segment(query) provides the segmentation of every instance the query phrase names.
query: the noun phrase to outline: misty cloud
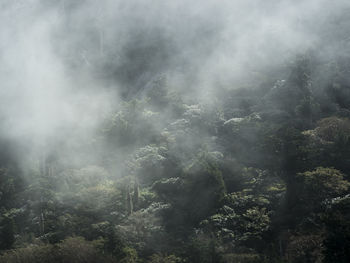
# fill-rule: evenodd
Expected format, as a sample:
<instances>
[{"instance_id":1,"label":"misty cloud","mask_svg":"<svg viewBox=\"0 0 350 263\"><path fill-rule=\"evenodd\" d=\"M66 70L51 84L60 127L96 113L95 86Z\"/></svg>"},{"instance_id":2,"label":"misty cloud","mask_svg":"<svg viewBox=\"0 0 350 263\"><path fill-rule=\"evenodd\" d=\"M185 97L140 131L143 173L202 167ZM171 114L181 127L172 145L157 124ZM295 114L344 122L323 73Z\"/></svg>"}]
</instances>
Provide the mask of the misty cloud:
<instances>
[{"instance_id":1,"label":"misty cloud","mask_svg":"<svg viewBox=\"0 0 350 263\"><path fill-rule=\"evenodd\" d=\"M283 67L298 53L314 50L329 57L337 54L337 48L332 41L332 27L341 23L334 18L349 7L347 1L259 1L196 1L189 3L185 1L97 1L2 1L0 42L1 48L1 114L3 134L20 139L26 136L66 136L66 132L75 136L92 129L98 125L98 119L111 109L112 100L115 108L119 97L131 98L160 75L165 75L170 89L208 101L218 87L235 88L251 86L262 81L262 75L270 70Z\"/></svg>"}]
</instances>

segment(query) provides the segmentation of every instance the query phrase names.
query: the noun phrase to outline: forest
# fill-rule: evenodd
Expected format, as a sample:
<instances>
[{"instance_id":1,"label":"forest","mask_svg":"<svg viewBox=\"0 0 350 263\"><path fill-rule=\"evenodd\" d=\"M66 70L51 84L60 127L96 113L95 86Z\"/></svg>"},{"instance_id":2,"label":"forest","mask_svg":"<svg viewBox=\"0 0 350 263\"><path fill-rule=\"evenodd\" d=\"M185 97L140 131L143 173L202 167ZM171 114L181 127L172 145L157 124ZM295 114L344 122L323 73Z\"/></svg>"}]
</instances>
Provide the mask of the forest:
<instances>
[{"instance_id":1,"label":"forest","mask_svg":"<svg viewBox=\"0 0 350 263\"><path fill-rule=\"evenodd\" d=\"M0 7L0 262L9 263L292 263L350 263L350 2L343 0L270 1L250 0L197 1L123 0L40 0L18 1L2 0Z\"/></svg>"}]
</instances>

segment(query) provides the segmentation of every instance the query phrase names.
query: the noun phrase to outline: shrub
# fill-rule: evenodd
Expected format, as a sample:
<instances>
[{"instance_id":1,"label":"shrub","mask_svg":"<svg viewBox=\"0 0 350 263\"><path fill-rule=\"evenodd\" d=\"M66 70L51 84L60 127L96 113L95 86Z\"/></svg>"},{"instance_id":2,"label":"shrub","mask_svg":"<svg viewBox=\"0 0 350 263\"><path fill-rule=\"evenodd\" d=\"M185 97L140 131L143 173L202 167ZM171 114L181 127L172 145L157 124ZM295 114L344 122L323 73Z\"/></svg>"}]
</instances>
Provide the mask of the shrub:
<instances>
[{"instance_id":1,"label":"shrub","mask_svg":"<svg viewBox=\"0 0 350 263\"><path fill-rule=\"evenodd\" d=\"M7 252L0 256L0 262L9 263L79 263L94 263L99 262L104 263L115 262L111 256L104 255L98 250L99 241L87 241L81 237L69 237L57 245L45 244L33 245L23 248L14 249Z\"/></svg>"}]
</instances>

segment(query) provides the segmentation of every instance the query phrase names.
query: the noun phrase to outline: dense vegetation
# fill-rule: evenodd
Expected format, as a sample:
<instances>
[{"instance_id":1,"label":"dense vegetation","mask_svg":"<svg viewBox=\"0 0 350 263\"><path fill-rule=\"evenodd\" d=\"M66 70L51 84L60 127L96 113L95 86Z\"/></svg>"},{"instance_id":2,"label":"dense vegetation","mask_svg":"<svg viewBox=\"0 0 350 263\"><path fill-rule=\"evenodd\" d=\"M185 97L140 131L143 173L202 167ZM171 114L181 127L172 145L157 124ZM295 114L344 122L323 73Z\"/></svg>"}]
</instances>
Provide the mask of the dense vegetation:
<instances>
[{"instance_id":1,"label":"dense vegetation","mask_svg":"<svg viewBox=\"0 0 350 263\"><path fill-rule=\"evenodd\" d=\"M178 94L168 91L164 77L156 80L142 98L126 100L120 109L106 117L93 140L74 146L84 152L85 159L74 165L68 163L65 154L73 145L57 145L54 152L46 153L44 147L40 154L32 156L32 162L26 166L26 170L21 169L11 142L3 141L3 151L1 155L0 186L1 207L0 228L1 262L312 262L349 262L350 256L350 180L350 114L348 70L347 63L318 64L326 72L332 74L327 85L321 87L313 85L319 80L313 78L313 57L300 55L286 70L286 78L281 80L266 76L266 81L257 87L237 89L221 89L211 104L199 104L194 97L187 101ZM167 118L161 120L164 108Z\"/></svg>"},{"instance_id":2,"label":"dense vegetation","mask_svg":"<svg viewBox=\"0 0 350 263\"><path fill-rule=\"evenodd\" d=\"M11 263L93 263L97 262L142 263L309 263L350 263L350 23L346 1L244 1L203 1L202 5L185 1L118 1L111 0L12 1L3 0L0 10L0 147L0 262Z\"/></svg>"}]
</instances>

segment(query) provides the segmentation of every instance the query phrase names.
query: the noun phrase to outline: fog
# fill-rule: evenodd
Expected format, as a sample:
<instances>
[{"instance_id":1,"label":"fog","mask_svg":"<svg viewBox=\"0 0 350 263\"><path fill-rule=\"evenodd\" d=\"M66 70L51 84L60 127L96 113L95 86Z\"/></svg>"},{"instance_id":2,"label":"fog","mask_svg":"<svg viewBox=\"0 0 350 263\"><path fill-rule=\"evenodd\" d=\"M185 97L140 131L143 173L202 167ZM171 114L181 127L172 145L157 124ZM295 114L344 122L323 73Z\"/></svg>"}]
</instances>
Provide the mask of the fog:
<instances>
[{"instance_id":1,"label":"fog","mask_svg":"<svg viewBox=\"0 0 350 263\"><path fill-rule=\"evenodd\" d=\"M161 262L226 263L235 262L349 262L350 214L350 0L175 0L0 0L0 262L138 262L142 263Z\"/></svg>"},{"instance_id":2,"label":"fog","mask_svg":"<svg viewBox=\"0 0 350 263\"><path fill-rule=\"evenodd\" d=\"M1 1L0 26L1 63L0 67L1 91L1 136L23 144L32 149L44 141L89 140L106 116L117 109L122 101L143 97L143 91L151 86L153 81L161 76L167 79L167 88L199 102L211 103L218 89L250 88L264 81L264 74L284 70L296 55L311 52L321 59L331 59L345 54L343 50L348 47L347 27L337 20L350 6L348 1L311 0L307 1L260 1L256 0L242 1L149 1L115 1L109 0L97 1L38 1ZM337 33L332 31L337 26Z\"/></svg>"}]
</instances>

